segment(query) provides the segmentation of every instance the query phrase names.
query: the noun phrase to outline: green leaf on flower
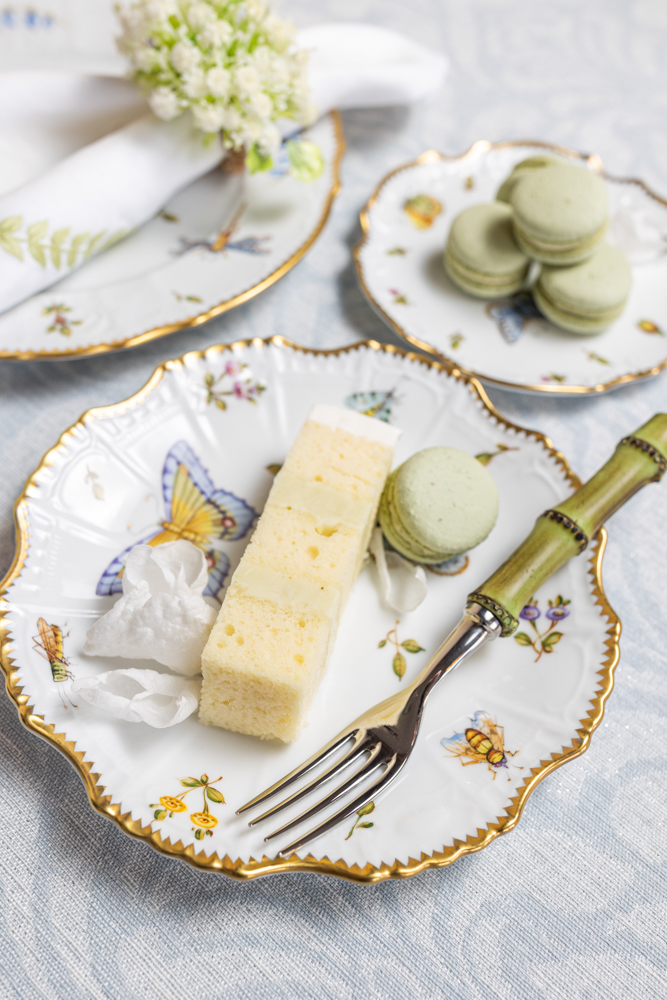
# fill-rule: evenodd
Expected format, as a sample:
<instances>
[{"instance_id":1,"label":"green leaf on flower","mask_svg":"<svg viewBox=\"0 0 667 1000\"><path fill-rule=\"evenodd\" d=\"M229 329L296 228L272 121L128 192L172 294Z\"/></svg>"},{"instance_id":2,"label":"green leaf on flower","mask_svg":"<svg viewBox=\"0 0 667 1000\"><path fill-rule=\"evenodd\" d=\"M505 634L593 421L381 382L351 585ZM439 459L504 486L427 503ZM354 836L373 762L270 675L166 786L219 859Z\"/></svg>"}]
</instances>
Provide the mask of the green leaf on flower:
<instances>
[{"instance_id":1,"label":"green leaf on flower","mask_svg":"<svg viewBox=\"0 0 667 1000\"><path fill-rule=\"evenodd\" d=\"M394 673L401 679L404 675L406 670L406 662L405 658L401 653L397 653L393 659L392 665Z\"/></svg>"},{"instance_id":2,"label":"green leaf on flower","mask_svg":"<svg viewBox=\"0 0 667 1000\"><path fill-rule=\"evenodd\" d=\"M208 781L208 775L206 774L202 774L200 778L201 785L205 785Z\"/></svg>"},{"instance_id":3,"label":"green leaf on flower","mask_svg":"<svg viewBox=\"0 0 667 1000\"><path fill-rule=\"evenodd\" d=\"M514 635L515 640L519 645L526 646L531 646L532 642L528 635L524 632L520 632Z\"/></svg>"},{"instance_id":4,"label":"green leaf on flower","mask_svg":"<svg viewBox=\"0 0 667 1000\"><path fill-rule=\"evenodd\" d=\"M157 820L164 820L167 816L167 811L164 809L156 809L154 812L154 818Z\"/></svg>"},{"instance_id":5,"label":"green leaf on flower","mask_svg":"<svg viewBox=\"0 0 667 1000\"><path fill-rule=\"evenodd\" d=\"M10 234L20 229L23 221L22 216L12 216L14 217L9 217L4 220L0 221L0 234Z\"/></svg>"},{"instance_id":6,"label":"green leaf on flower","mask_svg":"<svg viewBox=\"0 0 667 1000\"><path fill-rule=\"evenodd\" d=\"M221 410L225 410L227 409L227 405L223 399L217 398L216 397L215 402L216 406Z\"/></svg>"},{"instance_id":7,"label":"green leaf on flower","mask_svg":"<svg viewBox=\"0 0 667 1000\"><path fill-rule=\"evenodd\" d=\"M202 783L201 783L199 779L193 777L189 777L185 779L181 779L181 783L183 786L192 788L195 787L200 787Z\"/></svg>"},{"instance_id":8,"label":"green leaf on flower","mask_svg":"<svg viewBox=\"0 0 667 1000\"><path fill-rule=\"evenodd\" d=\"M68 254L67 262L69 267L72 268L75 266L79 252L83 244L88 238L90 234L87 232L73 237Z\"/></svg>"},{"instance_id":9,"label":"green leaf on flower","mask_svg":"<svg viewBox=\"0 0 667 1000\"><path fill-rule=\"evenodd\" d=\"M422 647L413 639L407 639L401 643L401 647L407 651L414 654L424 650L424 647Z\"/></svg>"},{"instance_id":10,"label":"green leaf on flower","mask_svg":"<svg viewBox=\"0 0 667 1000\"><path fill-rule=\"evenodd\" d=\"M382 648L386 645L387 641L388 640L384 639L380 641L378 645L378 648Z\"/></svg>"},{"instance_id":11,"label":"green leaf on flower","mask_svg":"<svg viewBox=\"0 0 667 1000\"><path fill-rule=\"evenodd\" d=\"M223 794L215 788L210 787L206 789L206 794L209 799L213 802L222 804L226 803Z\"/></svg>"},{"instance_id":12,"label":"green leaf on flower","mask_svg":"<svg viewBox=\"0 0 667 1000\"><path fill-rule=\"evenodd\" d=\"M91 238L85 250L83 257L84 260L88 260L92 255L98 249L98 245L106 233L106 230L102 230Z\"/></svg>"},{"instance_id":13,"label":"green leaf on flower","mask_svg":"<svg viewBox=\"0 0 667 1000\"><path fill-rule=\"evenodd\" d=\"M273 167L273 160L270 154L263 154L255 143L247 153L245 159L245 165L251 174L267 171Z\"/></svg>"},{"instance_id":14,"label":"green leaf on flower","mask_svg":"<svg viewBox=\"0 0 667 1000\"><path fill-rule=\"evenodd\" d=\"M295 179L301 182L310 183L316 180L322 175L324 168L324 158L319 146L312 142L305 140L291 140L285 143L290 164L290 172Z\"/></svg>"},{"instance_id":15,"label":"green leaf on flower","mask_svg":"<svg viewBox=\"0 0 667 1000\"><path fill-rule=\"evenodd\" d=\"M483 466L488 465L491 461L493 457L491 453L485 452L487 453L481 453L476 455L475 457Z\"/></svg>"},{"instance_id":16,"label":"green leaf on flower","mask_svg":"<svg viewBox=\"0 0 667 1000\"><path fill-rule=\"evenodd\" d=\"M16 239L7 233L0 232L0 247L13 256L22 261L24 258L20 244Z\"/></svg>"},{"instance_id":17,"label":"green leaf on flower","mask_svg":"<svg viewBox=\"0 0 667 1000\"><path fill-rule=\"evenodd\" d=\"M559 642L562 637L563 633L555 631L546 636L543 640L542 644L546 652L550 652L553 646Z\"/></svg>"},{"instance_id":18,"label":"green leaf on flower","mask_svg":"<svg viewBox=\"0 0 667 1000\"><path fill-rule=\"evenodd\" d=\"M364 823L359 823L358 826L360 828L370 828L374 826L374 822L362 822Z\"/></svg>"},{"instance_id":19,"label":"green leaf on flower","mask_svg":"<svg viewBox=\"0 0 667 1000\"><path fill-rule=\"evenodd\" d=\"M198 828L195 832L195 839L199 840L203 839L204 835L204 831Z\"/></svg>"},{"instance_id":20,"label":"green leaf on flower","mask_svg":"<svg viewBox=\"0 0 667 1000\"><path fill-rule=\"evenodd\" d=\"M28 244L29 251L33 258L42 266L46 267L46 253L40 241L44 238L48 230L48 221L44 220L30 225L27 230Z\"/></svg>"},{"instance_id":21,"label":"green leaf on flower","mask_svg":"<svg viewBox=\"0 0 667 1000\"><path fill-rule=\"evenodd\" d=\"M374 811L375 807L374 802L371 801L364 806L358 810L358 814L360 817L368 815Z\"/></svg>"},{"instance_id":22,"label":"green leaf on flower","mask_svg":"<svg viewBox=\"0 0 667 1000\"><path fill-rule=\"evenodd\" d=\"M52 262L56 268L60 268L62 261L61 253L63 244L69 235L72 227L64 227L54 232L51 238L50 251Z\"/></svg>"}]
</instances>

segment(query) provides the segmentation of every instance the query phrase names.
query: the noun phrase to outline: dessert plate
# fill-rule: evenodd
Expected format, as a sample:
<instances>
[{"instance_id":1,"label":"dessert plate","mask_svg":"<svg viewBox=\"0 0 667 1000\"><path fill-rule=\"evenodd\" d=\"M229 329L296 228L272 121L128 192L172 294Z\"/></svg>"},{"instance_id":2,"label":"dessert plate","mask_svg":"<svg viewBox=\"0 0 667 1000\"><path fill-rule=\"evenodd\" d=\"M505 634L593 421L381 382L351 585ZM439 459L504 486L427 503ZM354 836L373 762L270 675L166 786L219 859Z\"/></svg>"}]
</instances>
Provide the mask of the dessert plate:
<instances>
[{"instance_id":1,"label":"dessert plate","mask_svg":"<svg viewBox=\"0 0 667 1000\"><path fill-rule=\"evenodd\" d=\"M613 178L604 173L600 159L541 142L478 142L460 157L447 157L432 150L384 177L361 213L362 239L353 250L358 280L371 305L395 332L415 346L445 358L462 371L492 385L520 391L572 395L601 393L660 372L667 364L667 203L639 181ZM477 300L456 288L444 271L442 256L449 227L456 214L473 204L493 200L498 187L518 161L544 151L600 173L607 185L611 215L610 236L623 244L639 262L633 264L633 287L623 315L607 330L594 336L579 336L558 329L540 315L529 294L521 293L494 301Z\"/></svg>"},{"instance_id":2,"label":"dessert plate","mask_svg":"<svg viewBox=\"0 0 667 1000\"><path fill-rule=\"evenodd\" d=\"M354 717L414 679L459 618L467 594L513 551L541 512L570 493L579 482L546 437L508 423L492 408L481 386L431 360L369 341L331 353L308 351L277 338L213 347L164 364L132 399L90 411L64 433L28 481L16 509L18 545L14 563L0 590L3 625L2 661L8 688L26 726L61 750L79 772L95 809L161 852L207 870L244 879L275 872L314 871L368 883L449 864L514 827L533 788L553 769L583 752L602 716L618 654L619 622L604 596L600 572L606 535L602 531L586 554L569 562L536 596L516 638L499 640L438 686L428 702L417 745L400 779L369 809L286 861L274 858L281 842L262 843L267 830L249 828L235 810L310 755ZM381 603L372 564L364 566L343 617L332 660L300 739L290 746L200 725L195 716L165 731L117 720L73 696L70 680L132 665L167 670L152 662L88 657L82 651L87 628L111 606L119 555L182 516L171 508L170 474L176 458L204 496L224 488L260 512L275 473L314 403L349 406L402 428L396 461L433 444L452 445L480 458L495 479L500 495L500 519L488 539L444 573L428 573L428 595L417 611L399 616ZM220 598L248 540L199 539L210 565L209 592ZM495 725L503 742L507 766L497 771L476 760L465 729L487 732Z\"/></svg>"},{"instance_id":3,"label":"dessert plate","mask_svg":"<svg viewBox=\"0 0 667 1000\"><path fill-rule=\"evenodd\" d=\"M321 147L326 163L322 176L310 185L297 182L287 172L287 157L281 153L273 171L252 176L216 169L177 194L154 219L53 286L0 315L0 359L13 360L76 358L131 347L203 322L249 300L283 276L303 257L323 228L339 186L339 164L345 147L340 116L332 111L303 134ZM0 78L0 109L4 126L0 142L0 194L36 176L78 148L92 142L146 112L138 90L126 81L55 73L5 73Z\"/></svg>"}]
</instances>

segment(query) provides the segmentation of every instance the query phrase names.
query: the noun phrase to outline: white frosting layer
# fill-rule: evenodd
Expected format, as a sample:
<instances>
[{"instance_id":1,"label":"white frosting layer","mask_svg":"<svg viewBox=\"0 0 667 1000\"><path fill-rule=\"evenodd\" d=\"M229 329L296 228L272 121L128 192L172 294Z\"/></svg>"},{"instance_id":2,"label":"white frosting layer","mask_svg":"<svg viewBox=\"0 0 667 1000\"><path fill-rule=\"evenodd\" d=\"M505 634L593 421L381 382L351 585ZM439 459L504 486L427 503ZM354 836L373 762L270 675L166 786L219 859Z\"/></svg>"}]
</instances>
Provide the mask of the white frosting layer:
<instances>
[{"instance_id":1,"label":"white frosting layer","mask_svg":"<svg viewBox=\"0 0 667 1000\"><path fill-rule=\"evenodd\" d=\"M378 443L389 448L394 448L402 431L381 420L358 413L352 409L319 404L312 408L308 418L312 422L326 425L334 429L339 429L346 432Z\"/></svg>"}]
</instances>

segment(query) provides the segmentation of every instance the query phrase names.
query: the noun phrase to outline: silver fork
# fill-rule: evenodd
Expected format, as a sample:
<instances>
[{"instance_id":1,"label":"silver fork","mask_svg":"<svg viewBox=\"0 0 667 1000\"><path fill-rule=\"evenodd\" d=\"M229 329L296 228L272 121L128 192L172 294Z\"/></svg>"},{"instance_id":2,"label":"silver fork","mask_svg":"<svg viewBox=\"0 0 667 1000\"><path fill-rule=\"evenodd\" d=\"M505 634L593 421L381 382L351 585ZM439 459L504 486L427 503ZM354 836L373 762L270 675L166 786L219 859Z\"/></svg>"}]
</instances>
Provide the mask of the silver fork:
<instances>
[{"instance_id":1,"label":"silver fork","mask_svg":"<svg viewBox=\"0 0 667 1000\"><path fill-rule=\"evenodd\" d=\"M289 806L363 759L362 766L322 799L264 839L269 840L286 832L340 799L368 780L377 771L381 771L359 794L331 816L279 852L278 857L284 857L323 834L364 807L399 775L415 745L426 698L441 678L487 641L499 635L509 636L518 628L520 611L545 582L571 558L581 553L608 517L620 508L637 490L650 482L658 482L667 469L667 414L657 414L635 432L622 439L611 459L568 499L539 516L532 531L505 563L477 590L469 595L467 612L414 683L362 715L309 760L237 811L242 813L284 789L350 744L343 755L305 786L251 822L251 826Z\"/></svg>"},{"instance_id":2,"label":"silver fork","mask_svg":"<svg viewBox=\"0 0 667 1000\"><path fill-rule=\"evenodd\" d=\"M346 747L346 751L319 775L295 792L251 821L249 825L253 826L274 815L338 776L346 769L363 760L362 766L316 803L266 837L265 842L283 834L335 803L363 783L365 787L359 794L327 819L281 850L277 856L283 858L330 830L365 806L397 777L407 761L416 741L426 699L439 680L488 640L495 638L501 631L501 623L491 612L476 603L470 603L463 618L438 650L425 669L412 684L374 707L356 720L303 764L236 811L241 814L287 788ZM368 785L367 779L380 771Z\"/></svg>"}]
</instances>

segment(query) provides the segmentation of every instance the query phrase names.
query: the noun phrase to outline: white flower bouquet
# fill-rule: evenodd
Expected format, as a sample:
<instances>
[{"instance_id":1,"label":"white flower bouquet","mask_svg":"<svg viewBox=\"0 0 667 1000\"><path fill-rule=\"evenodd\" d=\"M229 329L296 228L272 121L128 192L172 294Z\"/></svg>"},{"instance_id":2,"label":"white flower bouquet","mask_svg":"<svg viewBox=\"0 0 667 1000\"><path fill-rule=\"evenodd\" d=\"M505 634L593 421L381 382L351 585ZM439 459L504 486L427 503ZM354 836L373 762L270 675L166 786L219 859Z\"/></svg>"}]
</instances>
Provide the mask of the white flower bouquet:
<instances>
[{"instance_id":1,"label":"white flower bouquet","mask_svg":"<svg viewBox=\"0 0 667 1000\"><path fill-rule=\"evenodd\" d=\"M307 53L295 47L293 25L275 15L263 0L133 0L129 5L116 7L123 28L117 46L130 60L134 80L147 92L149 104L157 117L168 122L190 109L195 125L209 142L219 132L228 151L244 151L246 167L253 172L271 169L282 138L275 121L288 118L304 126L313 120L316 113L310 101L306 73ZM285 144L291 172L300 181L314 181L323 171L322 153L314 143L293 139Z\"/></svg>"}]
</instances>

